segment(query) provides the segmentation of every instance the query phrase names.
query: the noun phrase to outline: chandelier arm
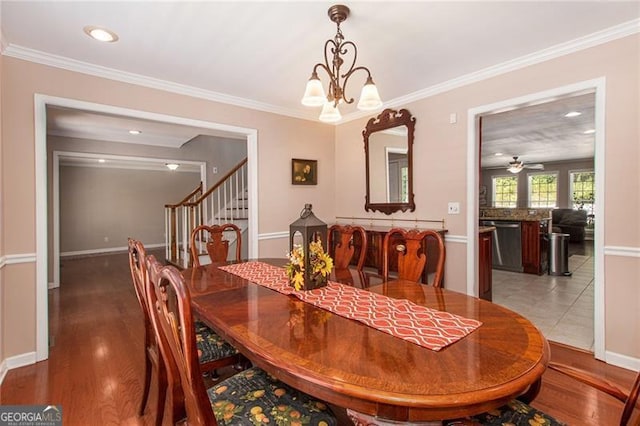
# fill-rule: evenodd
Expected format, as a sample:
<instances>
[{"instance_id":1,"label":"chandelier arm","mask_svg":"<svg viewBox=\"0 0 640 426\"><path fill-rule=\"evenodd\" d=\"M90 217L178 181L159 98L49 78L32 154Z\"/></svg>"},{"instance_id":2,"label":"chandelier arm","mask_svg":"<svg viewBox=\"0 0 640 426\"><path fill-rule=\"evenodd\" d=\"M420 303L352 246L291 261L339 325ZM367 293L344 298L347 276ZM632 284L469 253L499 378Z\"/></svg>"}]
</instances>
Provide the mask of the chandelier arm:
<instances>
[{"instance_id":1,"label":"chandelier arm","mask_svg":"<svg viewBox=\"0 0 640 426\"><path fill-rule=\"evenodd\" d=\"M342 89L343 89L343 95L344 101L348 104L350 104L354 102L354 101L353 97L348 100L344 96L346 95L346 91L347 83L350 77L356 72L360 70L363 70L367 72L368 79L369 78L371 78L371 74L368 68L363 66L358 66L349 70L346 74L342 75L343 79L344 77Z\"/></svg>"}]
</instances>

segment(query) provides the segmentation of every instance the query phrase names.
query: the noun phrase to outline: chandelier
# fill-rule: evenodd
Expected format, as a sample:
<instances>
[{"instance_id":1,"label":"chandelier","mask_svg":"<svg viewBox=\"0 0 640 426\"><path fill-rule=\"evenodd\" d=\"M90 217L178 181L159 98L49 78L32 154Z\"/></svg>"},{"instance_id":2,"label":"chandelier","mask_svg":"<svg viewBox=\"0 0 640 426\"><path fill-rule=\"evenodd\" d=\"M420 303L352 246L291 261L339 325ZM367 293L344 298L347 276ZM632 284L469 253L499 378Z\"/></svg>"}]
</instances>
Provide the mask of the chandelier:
<instances>
[{"instance_id":1,"label":"chandelier","mask_svg":"<svg viewBox=\"0 0 640 426\"><path fill-rule=\"evenodd\" d=\"M346 87L350 77L356 72L362 70L367 73L367 79L363 87L357 107L361 110L374 110L383 105L368 68L361 66L356 66L357 48L353 42L345 40L339 25L348 18L349 8L343 5L334 5L329 8L328 13L330 20L336 23L337 31L335 37L326 41L324 49L324 63L317 63L314 67L301 102L306 106L323 106L319 119L325 122L333 122L338 121L342 118L337 106L343 102L349 104L353 103L355 99L346 97ZM325 70L328 75L329 79L328 93L325 92L318 75L318 68ZM350 61L350 65L347 71L342 73L341 69L345 62L344 55L350 54L351 48L353 57Z\"/></svg>"}]
</instances>

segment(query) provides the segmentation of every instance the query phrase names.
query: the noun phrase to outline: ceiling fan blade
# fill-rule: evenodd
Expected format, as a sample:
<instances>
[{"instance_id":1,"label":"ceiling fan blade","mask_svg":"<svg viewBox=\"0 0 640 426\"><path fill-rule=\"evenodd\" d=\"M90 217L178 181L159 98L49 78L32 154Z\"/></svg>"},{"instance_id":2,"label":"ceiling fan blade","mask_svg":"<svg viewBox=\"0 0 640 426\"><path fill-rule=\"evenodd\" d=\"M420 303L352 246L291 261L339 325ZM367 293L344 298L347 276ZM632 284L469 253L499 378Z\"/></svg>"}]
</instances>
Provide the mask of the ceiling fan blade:
<instances>
[{"instance_id":1,"label":"ceiling fan blade","mask_svg":"<svg viewBox=\"0 0 640 426\"><path fill-rule=\"evenodd\" d=\"M530 169L540 170L544 170L544 165L542 164L525 164L524 167Z\"/></svg>"}]
</instances>

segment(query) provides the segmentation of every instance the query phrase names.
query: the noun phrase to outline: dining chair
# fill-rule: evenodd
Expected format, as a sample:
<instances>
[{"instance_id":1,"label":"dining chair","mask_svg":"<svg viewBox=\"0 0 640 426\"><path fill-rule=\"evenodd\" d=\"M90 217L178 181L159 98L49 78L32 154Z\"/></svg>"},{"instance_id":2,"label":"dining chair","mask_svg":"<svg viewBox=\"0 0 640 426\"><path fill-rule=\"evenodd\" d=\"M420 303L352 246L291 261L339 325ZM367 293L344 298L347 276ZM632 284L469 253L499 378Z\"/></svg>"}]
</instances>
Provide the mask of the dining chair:
<instances>
[{"instance_id":1,"label":"dining chair","mask_svg":"<svg viewBox=\"0 0 640 426\"><path fill-rule=\"evenodd\" d=\"M162 266L150 256L147 260L151 278L147 286L147 295L153 307L151 317L153 326L169 375L169 380L182 395L187 425L223 425L288 424L337 425L337 420L327 405L275 379L259 368L254 367L233 375L209 389L205 388L201 375L191 309L190 292L178 270L172 266Z\"/></svg>"},{"instance_id":2,"label":"dining chair","mask_svg":"<svg viewBox=\"0 0 640 426\"><path fill-rule=\"evenodd\" d=\"M327 245L329 254L333 259L335 269L348 269L355 252L354 239L354 235L358 234L361 242L359 258L356 269L362 272L365 262L368 245L366 232L363 227L359 226L344 225L333 225L328 229Z\"/></svg>"},{"instance_id":3,"label":"dining chair","mask_svg":"<svg viewBox=\"0 0 640 426\"><path fill-rule=\"evenodd\" d=\"M146 260L146 251L143 244L137 240L128 238L129 262L137 298L142 309L145 329L145 371L143 396L137 413L142 416L148 403L151 383L151 377L155 371L158 384L158 396L154 410L156 425L162 425L167 389L167 380L165 367L162 361L156 337L150 320L150 306L146 291L146 284L149 280L149 273ZM201 370L210 374L212 381L218 378L216 369L229 365L241 365L244 359L233 346L229 344L202 322L195 321L194 328L197 338L200 356Z\"/></svg>"},{"instance_id":4,"label":"dining chair","mask_svg":"<svg viewBox=\"0 0 640 426\"><path fill-rule=\"evenodd\" d=\"M138 415L143 416L147 405L150 391L152 373L155 371L157 377L158 387L158 397L155 406L153 410L155 414L155 424L158 426L162 424L166 390L166 373L160 357L159 349L154 334L149 313L149 309L145 292L147 277L147 273L145 261L146 257L146 252L142 242L128 238L129 265L136 295L143 314L144 330L145 360L145 369L143 395L138 408Z\"/></svg>"},{"instance_id":5,"label":"dining chair","mask_svg":"<svg viewBox=\"0 0 640 426\"><path fill-rule=\"evenodd\" d=\"M552 426L564 424L550 416L516 399L497 409L472 417L444 422L444 426L463 426L470 425L495 426L507 424L518 426L528 426L532 424L548 425ZM640 372L638 373L632 386L628 392L623 391L615 384L591 372L564 364L554 362L550 362L548 368L570 377L580 382L605 393L618 400L624 404L620 418L619 426L631 426L630 422L640 394ZM640 414L633 425L640 426Z\"/></svg>"},{"instance_id":6,"label":"dining chair","mask_svg":"<svg viewBox=\"0 0 640 426\"><path fill-rule=\"evenodd\" d=\"M427 239L434 239L436 246L437 260L434 278L431 284L435 287L441 287L443 278L445 258L446 256L443 238L439 233L433 230L421 230L417 229L407 230L400 228L393 228L385 234L383 242L383 263L382 274L385 280L389 280L390 270L389 258L392 253L397 253L397 257L398 279L408 280L417 282L421 279L427 260L427 255L426 251L427 243Z\"/></svg>"},{"instance_id":7,"label":"dining chair","mask_svg":"<svg viewBox=\"0 0 640 426\"><path fill-rule=\"evenodd\" d=\"M200 261L199 257L201 253L200 248L200 244L205 243L206 251L212 263L222 262L226 262L228 258L228 253L230 241L225 238L224 231L231 231L235 232L236 254L235 259L236 263L241 261L241 231L236 225L229 223L219 225L201 225L193 229L190 236L190 250L192 263L193 267L200 267Z\"/></svg>"},{"instance_id":8,"label":"dining chair","mask_svg":"<svg viewBox=\"0 0 640 426\"><path fill-rule=\"evenodd\" d=\"M618 400L624 404L620 419L620 426L626 426L631 424L630 421L639 399L640 395L640 371L636 376L634 383L628 392L623 391L616 385L609 381L590 372L578 368L555 362L551 362L548 367L553 370L561 373L605 393ZM636 419L636 426L640 425L640 413Z\"/></svg>"}]
</instances>

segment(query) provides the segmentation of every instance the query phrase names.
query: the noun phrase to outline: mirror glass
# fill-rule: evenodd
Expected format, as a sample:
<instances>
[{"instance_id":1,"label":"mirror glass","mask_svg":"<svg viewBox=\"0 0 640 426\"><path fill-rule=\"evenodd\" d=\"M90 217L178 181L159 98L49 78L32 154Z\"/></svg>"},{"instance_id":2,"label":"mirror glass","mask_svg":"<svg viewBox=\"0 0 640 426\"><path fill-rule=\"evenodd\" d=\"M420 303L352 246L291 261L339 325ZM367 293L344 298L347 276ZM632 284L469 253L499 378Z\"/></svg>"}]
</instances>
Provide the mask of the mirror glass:
<instances>
[{"instance_id":1,"label":"mirror glass","mask_svg":"<svg viewBox=\"0 0 640 426\"><path fill-rule=\"evenodd\" d=\"M366 153L367 189L365 209L369 211L379 211L389 214L398 211L415 210L412 183L412 149L415 120L406 109L398 111L387 109L377 117L370 119L363 133Z\"/></svg>"}]
</instances>

